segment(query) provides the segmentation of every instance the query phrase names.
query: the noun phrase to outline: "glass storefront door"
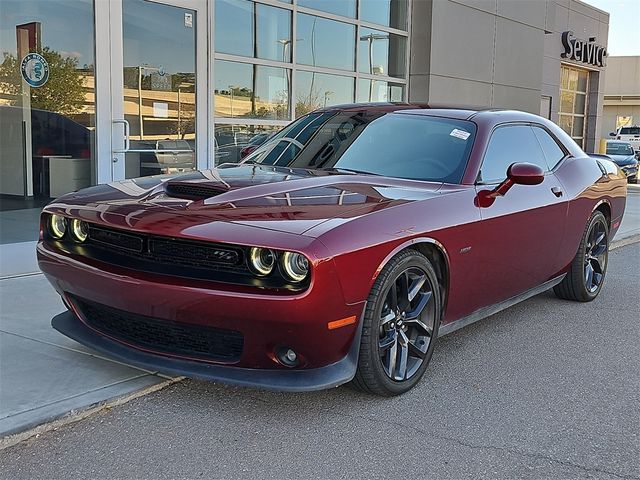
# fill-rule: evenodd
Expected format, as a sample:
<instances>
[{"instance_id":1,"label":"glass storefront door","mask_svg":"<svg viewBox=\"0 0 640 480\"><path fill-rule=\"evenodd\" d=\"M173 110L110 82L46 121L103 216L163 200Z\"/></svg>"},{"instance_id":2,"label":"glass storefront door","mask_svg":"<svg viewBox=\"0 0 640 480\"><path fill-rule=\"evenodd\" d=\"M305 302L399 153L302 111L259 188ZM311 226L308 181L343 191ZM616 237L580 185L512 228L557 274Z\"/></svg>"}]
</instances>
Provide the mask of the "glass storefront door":
<instances>
[{"instance_id":1,"label":"glass storefront door","mask_svg":"<svg viewBox=\"0 0 640 480\"><path fill-rule=\"evenodd\" d=\"M114 179L131 178L150 175L177 173L207 167L206 114L206 4L204 0L175 1L135 0L124 0L115 8L121 16L121 39L111 42L111 48L118 51L112 58L113 91L112 100L112 158Z\"/></svg>"},{"instance_id":2,"label":"glass storefront door","mask_svg":"<svg viewBox=\"0 0 640 480\"><path fill-rule=\"evenodd\" d=\"M70 0L44 1L2 0L0 20L0 43L2 50L0 61L0 244L36 241L39 233L39 216L41 208L52 199L65 193L96 184L95 128L96 124L94 0Z\"/></svg>"}]
</instances>

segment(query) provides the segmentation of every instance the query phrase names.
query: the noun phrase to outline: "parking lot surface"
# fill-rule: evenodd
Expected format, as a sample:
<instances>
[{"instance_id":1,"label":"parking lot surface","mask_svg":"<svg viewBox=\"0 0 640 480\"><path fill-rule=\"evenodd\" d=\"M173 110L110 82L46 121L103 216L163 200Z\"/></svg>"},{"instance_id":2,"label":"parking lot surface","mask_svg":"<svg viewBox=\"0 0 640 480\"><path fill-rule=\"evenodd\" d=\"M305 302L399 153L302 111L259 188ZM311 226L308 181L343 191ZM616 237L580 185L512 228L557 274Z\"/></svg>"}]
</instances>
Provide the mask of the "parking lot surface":
<instances>
[{"instance_id":1,"label":"parking lot surface","mask_svg":"<svg viewBox=\"0 0 640 480\"><path fill-rule=\"evenodd\" d=\"M430 366L421 383L411 392L396 398L376 398L342 387L323 392L300 394L281 394L189 380L0 451L0 478L8 478L401 478L559 478L640 479L640 324L638 310L640 294L640 244L634 244L611 252L607 282L597 301L587 304L560 301L550 291L439 340Z\"/></svg>"}]
</instances>

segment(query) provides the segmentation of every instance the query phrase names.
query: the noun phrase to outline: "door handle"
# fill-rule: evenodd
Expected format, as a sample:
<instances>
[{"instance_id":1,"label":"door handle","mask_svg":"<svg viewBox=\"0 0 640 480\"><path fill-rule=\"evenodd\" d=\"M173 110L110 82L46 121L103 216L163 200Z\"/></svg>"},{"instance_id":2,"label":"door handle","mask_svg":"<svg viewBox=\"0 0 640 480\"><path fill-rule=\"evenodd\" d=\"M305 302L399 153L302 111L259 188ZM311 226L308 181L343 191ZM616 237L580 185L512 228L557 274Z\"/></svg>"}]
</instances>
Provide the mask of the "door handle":
<instances>
[{"instance_id":1,"label":"door handle","mask_svg":"<svg viewBox=\"0 0 640 480\"><path fill-rule=\"evenodd\" d=\"M552 193L557 197L561 197L563 196L563 192L561 188L556 186L555 186L551 188Z\"/></svg>"},{"instance_id":2,"label":"door handle","mask_svg":"<svg viewBox=\"0 0 640 480\"><path fill-rule=\"evenodd\" d=\"M115 124L123 124L124 128L124 150L114 150L114 153L127 153L130 149L130 126L128 121L124 119L117 119L112 121Z\"/></svg>"}]
</instances>

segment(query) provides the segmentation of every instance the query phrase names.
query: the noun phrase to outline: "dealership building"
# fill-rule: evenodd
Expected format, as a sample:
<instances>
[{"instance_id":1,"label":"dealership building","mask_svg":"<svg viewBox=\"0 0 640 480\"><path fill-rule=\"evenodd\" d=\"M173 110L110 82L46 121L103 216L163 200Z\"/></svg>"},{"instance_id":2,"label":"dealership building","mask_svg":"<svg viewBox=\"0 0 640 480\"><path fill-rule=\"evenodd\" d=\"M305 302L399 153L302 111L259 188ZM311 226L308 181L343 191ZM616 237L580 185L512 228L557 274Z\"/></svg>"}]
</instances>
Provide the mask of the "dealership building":
<instances>
[{"instance_id":1,"label":"dealership building","mask_svg":"<svg viewBox=\"0 0 640 480\"><path fill-rule=\"evenodd\" d=\"M274 131L315 108L351 102L401 101L511 108L538 113L560 124L587 152L596 150L602 136L604 81L609 14L576 0L32 0L1 0L0 35L0 242L4 247L37 240L39 209L54 197L86 186L142 176L207 168L221 162L238 160L240 150L259 133Z\"/></svg>"}]
</instances>

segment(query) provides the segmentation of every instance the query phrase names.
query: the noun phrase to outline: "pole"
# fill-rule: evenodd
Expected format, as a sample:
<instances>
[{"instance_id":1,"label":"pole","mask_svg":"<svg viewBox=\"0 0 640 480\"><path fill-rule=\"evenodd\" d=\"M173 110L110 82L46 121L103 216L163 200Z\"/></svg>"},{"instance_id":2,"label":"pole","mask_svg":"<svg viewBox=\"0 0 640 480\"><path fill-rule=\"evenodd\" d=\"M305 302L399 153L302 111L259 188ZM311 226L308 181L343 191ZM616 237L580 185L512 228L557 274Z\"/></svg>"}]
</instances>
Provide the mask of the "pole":
<instances>
[{"instance_id":1,"label":"pole","mask_svg":"<svg viewBox=\"0 0 640 480\"><path fill-rule=\"evenodd\" d=\"M142 90L141 86L142 76L142 66L138 65L138 89L139 111L139 128L140 134L139 132L140 140L144 139L143 138L143 125L142 102Z\"/></svg>"}]
</instances>

